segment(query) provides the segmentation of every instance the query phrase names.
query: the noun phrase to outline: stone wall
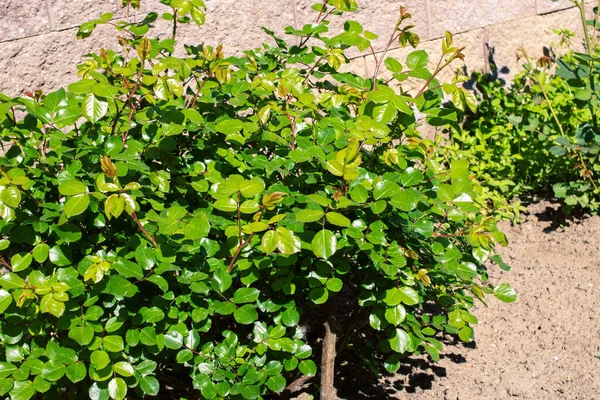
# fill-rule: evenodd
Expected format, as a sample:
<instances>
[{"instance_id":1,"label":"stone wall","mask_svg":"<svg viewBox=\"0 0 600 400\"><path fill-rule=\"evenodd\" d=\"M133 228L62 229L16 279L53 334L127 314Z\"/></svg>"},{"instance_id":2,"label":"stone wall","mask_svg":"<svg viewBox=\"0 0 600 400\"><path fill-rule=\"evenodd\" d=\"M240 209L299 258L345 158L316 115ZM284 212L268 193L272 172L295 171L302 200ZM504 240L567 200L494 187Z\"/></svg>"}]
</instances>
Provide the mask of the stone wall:
<instances>
[{"instance_id":1,"label":"stone wall","mask_svg":"<svg viewBox=\"0 0 600 400\"><path fill-rule=\"evenodd\" d=\"M358 0L362 10L352 16L367 28L385 38L396 21L400 4L408 7L413 15L424 46L433 53L439 52L440 38L447 29L455 34L457 44L467 46L466 66L472 71L489 71L491 63L497 65L501 75L509 76L519 68L515 55L516 49L522 44L534 55L541 54L545 46L558 39L552 32L552 28L567 28L580 32L578 12L569 0L532 0ZM111 27L103 26L89 39L77 40L75 34L80 23L93 19L106 12L115 12L115 18L138 18L147 11L165 9L157 0L142 0L142 11L128 16L118 5L121 0L0 0L0 91L13 95L38 88L52 90L76 79L76 66L82 55L104 46L116 48ZM299 27L315 18L310 7L316 0L206 0L208 12L206 25L200 29L190 26L181 29L181 37L188 43L223 43L227 52L235 53L247 48L256 47L269 38L260 27L267 26L279 33L288 25ZM372 57L352 53L352 70L367 75L372 71ZM391 54L403 58L405 50L393 49ZM159 25L158 30L168 32L168 27ZM380 50L383 38L373 46Z\"/></svg>"}]
</instances>

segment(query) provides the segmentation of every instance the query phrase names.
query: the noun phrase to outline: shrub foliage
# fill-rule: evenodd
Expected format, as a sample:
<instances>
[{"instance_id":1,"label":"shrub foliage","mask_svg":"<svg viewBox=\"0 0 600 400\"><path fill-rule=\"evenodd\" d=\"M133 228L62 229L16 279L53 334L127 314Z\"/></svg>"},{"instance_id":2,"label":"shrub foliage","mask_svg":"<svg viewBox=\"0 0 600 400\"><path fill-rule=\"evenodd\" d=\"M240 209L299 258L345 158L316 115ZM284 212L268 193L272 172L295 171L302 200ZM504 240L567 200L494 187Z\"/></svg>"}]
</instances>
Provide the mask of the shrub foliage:
<instances>
[{"instance_id":1,"label":"shrub foliage","mask_svg":"<svg viewBox=\"0 0 600 400\"><path fill-rule=\"evenodd\" d=\"M148 32L159 16L152 12L141 23L117 22L121 51L103 49L87 58L78 68L81 79L64 89L15 98L0 97L1 138L11 146L0 161L0 261L5 271L0 280L0 395L16 400L59 397L99 399L154 396L252 399L294 388L293 382L305 382L318 373L319 340L325 333L337 335L337 352L352 352L393 373L407 354L426 352L436 361L442 348L438 337L447 332L469 342L478 319L469 312L476 300L492 293L504 302L516 299L511 286L488 284L485 262L488 257L503 266L493 247L506 239L478 204L479 188L471 182L468 163L458 160L445 168L437 162L437 146L418 135L415 110L426 115L430 123L441 126L457 122L457 113L441 108L443 93L437 74L462 54L448 33L443 42L443 56L437 68L430 71L425 50L410 52L404 64L381 53L375 62L392 80L365 78L344 71L346 49L368 50L375 35L349 20L340 33L329 34L329 18L357 8L353 0L328 1L315 5L317 21L300 29L287 28L287 41L267 30L274 42L238 57L225 57L222 47L185 45L185 57L175 56L177 23L204 22L204 6L201 0L163 0L173 11L162 16L173 24L173 38L149 37ZM418 38L407 23L409 14L402 8L388 45L418 46ZM391 87L408 79L422 81L423 89L415 96ZM88 37L98 24L114 23L105 15L81 26L79 37ZM459 101L469 98L463 89L449 83L442 87ZM384 362L375 362L370 348L382 353Z\"/></svg>"},{"instance_id":2,"label":"shrub foliage","mask_svg":"<svg viewBox=\"0 0 600 400\"><path fill-rule=\"evenodd\" d=\"M600 191L598 187L600 140L598 125L598 83L600 76L598 64L597 15L591 20L587 20L584 11L583 1L573 0L581 12L586 53L571 49L574 34L568 30L555 31L561 35L561 45L568 45L566 53L560 45L553 51L565 53L559 56L554 52L534 60L522 47L517 54L523 62L523 70L515 76L508 88L484 75L477 76L480 100L476 113L468 115L464 130L452 133L450 145L443 150L450 159L467 159L471 161L472 169L484 186L484 198L491 202L497 216L515 219L522 209L518 203L510 204L506 201L530 193L554 194L564 205L567 213L577 206L597 214L600 207Z\"/></svg>"}]
</instances>

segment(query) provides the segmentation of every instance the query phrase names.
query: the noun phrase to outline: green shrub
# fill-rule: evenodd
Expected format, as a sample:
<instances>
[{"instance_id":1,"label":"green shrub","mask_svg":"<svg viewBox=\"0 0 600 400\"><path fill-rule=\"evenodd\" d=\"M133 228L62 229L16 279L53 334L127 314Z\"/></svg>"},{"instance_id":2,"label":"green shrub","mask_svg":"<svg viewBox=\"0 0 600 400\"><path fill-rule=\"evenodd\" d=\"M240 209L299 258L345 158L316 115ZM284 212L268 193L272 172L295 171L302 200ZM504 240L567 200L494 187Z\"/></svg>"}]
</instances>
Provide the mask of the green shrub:
<instances>
[{"instance_id":1,"label":"green shrub","mask_svg":"<svg viewBox=\"0 0 600 400\"><path fill-rule=\"evenodd\" d=\"M600 139L598 128L598 100L597 83L600 78L598 57L597 35L592 33L595 22L585 20L582 1L573 1L580 9L585 29L587 53L568 50L562 57L553 58L545 55L534 61L523 48L519 50L519 55L524 61L524 68L505 89L499 81L491 81L484 75L477 76L480 102L475 113L469 116L463 130L454 132L451 137L451 143L445 150L446 156L452 159L462 158L471 160L473 171L484 186L484 198L489 200L498 216L514 220L522 209L518 202L512 204L507 201L529 193L552 193L564 202L568 214L576 205L596 213L600 205L600 193L597 182L600 165L598 158ZM570 31L558 31L563 37L562 44L574 36Z\"/></svg>"},{"instance_id":2,"label":"green shrub","mask_svg":"<svg viewBox=\"0 0 600 400\"><path fill-rule=\"evenodd\" d=\"M221 48L187 45L185 58L174 57L175 38L162 39L146 36L158 15L152 12L140 23L117 22L122 51L100 49L77 68L82 79L52 93L0 99L1 139L12 146L0 161L0 263L4 266L0 294L0 395L16 400L33 398L116 399L143 397L257 399L316 376L318 354L325 354L321 390L325 397L332 384L331 354L349 351L372 358L364 348L378 348L386 357L374 366L395 373L406 354L426 352L436 361L443 345L435 338L444 331L469 342L478 319L469 312L476 300L492 293L504 302L516 300L512 287L487 283L487 257L506 268L493 252L496 242L506 244L493 219L483 215L465 161L453 162L447 171L436 162L437 147L417 135L415 108L439 125L456 121L456 114L442 109L438 69L428 70L428 54L421 49L408 54L406 73L398 60L380 55L376 64L392 73L395 81L422 79L424 87L416 98L393 89L376 75L369 80L339 70L348 60L343 52L353 46L364 52L376 36L350 20L339 34L328 36L328 17L357 8L353 0L334 0L315 5L317 21L298 30L288 27L289 43L267 30L276 43L226 59ZM176 24L205 21L202 0L163 0L174 9L162 17ZM405 23L410 16L403 7L388 44L418 45L418 38ZM462 56L447 34L442 66ZM110 14L81 26L79 37L89 36L97 25L110 22ZM373 330L367 339L359 338L366 329ZM314 347L324 335L324 349ZM461 97L458 87L445 85Z\"/></svg>"}]
</instances>

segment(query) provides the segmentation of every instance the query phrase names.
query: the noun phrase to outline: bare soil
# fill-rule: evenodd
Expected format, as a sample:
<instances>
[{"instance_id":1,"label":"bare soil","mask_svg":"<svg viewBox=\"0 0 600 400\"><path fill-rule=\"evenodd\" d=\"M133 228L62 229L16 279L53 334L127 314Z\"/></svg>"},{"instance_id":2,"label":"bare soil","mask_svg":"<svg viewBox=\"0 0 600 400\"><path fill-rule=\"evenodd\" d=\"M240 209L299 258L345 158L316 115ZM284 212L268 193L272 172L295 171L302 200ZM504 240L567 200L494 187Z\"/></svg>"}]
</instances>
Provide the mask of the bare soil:
<instances>
[{"instance_id":1,"label":"bare soil","mask_svg":"<svg viewBox=\"0 0 600 400\"><path fill-rule=\"evenodd\" d=\"M356 371L352 374L340 372L336 384L341 399L407 399L411 400L532 399L600 399L600 320L598 316L600 309L600 217L584 217L577 221L564 221L557 205L544 201L529 207L523 222L515 226L503 225L510 242L509 248L499 250L506 262L512 266L511 272L505 272L496 267L491 270L491 279L495 282L512 284L520 295L516 303L506 304L490 297L487 307L480 305L474 312L481 324L475 328L476 341L466 345L454 342L446 345L442 360L437 364L424 357L410 359L397 375L380 382L368 378L369 372Z\"/></svg>"}]
</instances>

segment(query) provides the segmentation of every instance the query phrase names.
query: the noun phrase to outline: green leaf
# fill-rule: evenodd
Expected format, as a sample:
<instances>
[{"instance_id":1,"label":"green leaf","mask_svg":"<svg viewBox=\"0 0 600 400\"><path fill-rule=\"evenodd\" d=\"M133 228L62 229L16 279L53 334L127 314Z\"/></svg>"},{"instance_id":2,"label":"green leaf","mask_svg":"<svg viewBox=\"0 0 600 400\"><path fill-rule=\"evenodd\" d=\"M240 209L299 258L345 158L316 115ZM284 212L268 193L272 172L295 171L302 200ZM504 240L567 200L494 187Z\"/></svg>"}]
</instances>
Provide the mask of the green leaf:
<instances>
[{"instance_id":1,"label":"green leaf","mask_svg":"<svg viewBox=\"0 0 600 400\"><path fill-rule=\"evenodd\" d=\"M504 302L509 303L516 301L517 297L516 291L508 284L499 284L494 290L494 296L500 300Z\"/></svg>"},{"instance_id":2,"label":"green leaf","mask_svg":"<svg viewBox=\"0 0 600 400\"><path fill-rule=\"evenodd\" d=\"M194 355L192 351L188 349L185 349L178 352L176 357L176 361L181 364L187 363L188 362L194 358Z\"/></svg>"},{"instance_id":3,"label":"green leaf","mask_svg":"<svg viewBox=\"0 0 600 400\"><path fill-rule=\"evenodd\" d=\"M228 212L236 212L237 210L237 203L234 199L230 198L226 198L228 199L222 199L218 200L213 204L214 208L221 211Z\"/></svg>"},{"instance_id":4,"label":"green leaf","mask_svg":"<svg viewBox=\"0 0 600 400\"><path fill-rule=\"evenodd\" d=\"M333 232L325 229L317 233L314 237L311 243L311 247L313 252L316 256L324 259L328 259L330 257L337 251L337 240Z\"/></svg>"},{"instance_id":5,"label":"green leaf","mask_svg":"<svg viewBox=\"0 0 600 400\"><path fill-rule=\"evenodd\" d=\"M114 364L113 367L114 372L124 377L129 377L133 376L135 371L133 367L130 363L123 361Z\"/></svg>"},{"instance_id":6,"label":"green leaf","mask_svg":"<svg viewBox=\"0 0 600 400\"><path fill-rule=\"evenodd\" d=\"M140 342L145 345L148 346L152 346L156 345L157 341L157 337L155 328L151 327L144 327L140 332Z\"/></svg>"},{"instance_id":7,"label":"green leaf","mask_svg":"<svg viewBox=\"0 0 600 400\"><path fill-rule=\"evenodd\" d=\"M376 183L373 191L373 195L376 201L377 200L385 198L389 198L398 195L401 191L400 186L393 182L387 181L382 181L377 183Z\"/></svg>"},{"instance_id":8,"label":"green leaf","mask_svg":"<svg viewBox=\"0 0 600 400\"><path fill-rule=\"evenodd\" d=\"M165 346L167 347L167 348L176 350L182 347L183 345L183 335L180 333L176 331L171 331L164 335Z\"/></svg>"},{"instance_id":9,"label":"green leaf","mask_svg":"<svg viewBox=\"0 0 600 400\"><path fill-rule=\"evenodd\" d=\"M98 370L105 368L110 362L109 354L104 351L100 350L94 350L90 356L90 361L94 368Z\"/></svg>"},{"instance_id":10,"label":"green leaf","mask_svg":"<svg viewBox=\"0 0 600 400\"><path fill-rule=\"evenodd\" d=\"M280 375L276 376L273 376L268 379L267 384L268 388L273 392L278 393L280 393L284 391L287 383L284 377Z\"/></svg>"},{"instance_id":11,"label":"green leaf","mask_svg":"<svg viewBox=\"0 0 600 400\"><path fill-rule=\"evenodd\" d=\"M258 178L254 178L251 180L240 183L239 189L244 197L248 198L253 197L257 195L262 193L265 189L265 182Z\"/></svg>"},{"instance_id":12,"label":"green leaf","mask_svg":"<svg viewBox=\"0 0 600 400\"><path fill-rule=\"evenodd\" d=\"M14 384L14 379L10 378L8 379L0 379L0 396L4 396L5 395L13 388Z\"/></svg>"},{"instance_id":13,"label":"green leaf","mask_svg":"<svg viewBox=\"0 0 600 400\"><path fill-rule=\"evenodd\" d=\"M406 64L409 69L414 69L424 67L428 64L429 60L429 56L425 50L417 50L412 52L408 55L406 60Z\"/></svg>"},{"instance_id":14,"label":"green leaf","mask_svg":"<svg viewBox=\"0 0 600 400\"><path fill-rule=\"evenodd\" d=\"M316 375L317 368L315 363L311 360L304 360L302 361L301 361L298 367L301 373L305 375L305 376L312 377Z\"/></svg>"},{"instance_id":15,"label":"green leaf","mask_svg":"<svg viewBox=\"0 0 600 400\"><path fill-rule=\"evenodd\" d=\"M14 186L8 186L1 190L0 200L5 204L10 207L15 208L20 204L21 200L21 193L18 187Z\"/></svg>"},{"instance_id":16,"label":"green leaf","mask_svg":"<svg viewBox=\"0 0 600 400\"><path fill-rule=\"evenodd\" d=\"M130 282L124 278L117 275L111 276L105 289L105 293L121 297L132 297L138 292L138 288Z\"/></svg>"},{"instance_id":17,"label":"green leaf","mask_svg":"<svg viewBox=\"0 0 600 400\"><path fill-rule=\"evenodd\" d=\"M153 376L144 376L140 381L140 387L144 393L150 396L155 396L159 393L160 385L157 379Z\"/></svg>"},{"instance_id":18,"label":"green leaf","mask_svg":"<svg viewBox=\"0 0 600 400\"><path fill-rule=\"evenodd\" d=\"M281 314L282 316L282 321L284 325L292 327L297 325L298 324L300 319L300 315L296 310L292 309L288 310L287 310Z\"/></svg>"},{"instance_id":19,"label":"green leaf","mask_svg":"<svg viewBox=\"0 0 600 400\"><path fill-rule=\"evenodd\" d=\"M466 325L464 327L459 330L458 335L460 339L464 342L469 342L472 337L473 337L474 329Z\"/></svg>"},{"instance_id":20,"label":"green leaf","mask_svg":"<svg viewBox=\"0 0 600 400\"><path fill-rule=\"evenodd\" d=\"M82 362L77 362L66 367L66 376L71 382L76 383L81 381L86 378L87 374L86 365Z\"/></svg>"},{"instance_id":21,"label":"green leaf","mask_svg":"<svg viewBox=\"0 0 600 400\"><path fill-rule=\"evenodd\" d=\"M244 124L242 121L233 119L228 119L219 123L215 126L216 131L227 135L230 134L236 133L242 130L244 126Z\"/></svg>"},{"instance_id":22,"label":"green leaf","mask_svg":"<svg viewBox=\"0 0 600 400\"><path fill-rule=\"evenodd\" d=\"M38 245L33 249L32 254L32 255L36 262L40 263L40 264L44 262L48 259L50 248L47 244L43 243Z\"/></svg>"},{"instance_id":23,"label":"green leaf","mask_svg":"<svg viewBox=\"0 0 600 400\"><path fill-rule=\"evenodd\" d=\"M113 335L109 335L104 337L102 341L105 349L110 352L119 352L123 351L124 347L124 342L122 337L121 336Z\"/></svg>"},{"instance_id":24,"label":"green leaf","mask_svg":"<svg viewBox=\"0 0 600 400\"><path fill-rule=\"evenodd\" d=\"M28 268L31 264L33 260L32 254L28 253L27 253L23 255L23 256L19 254L15 254L11 259L11 264L13 273L14 272L19 272L24 270Z\"/></svg>"},{"instance_id":25,"label":"green leaf","mask_svg":"<svg viewBox=\"0 0 600 400\"><path fill-rule=\"evenodd\" d=\"M326 214L327 221L328 220L331 224L343 227L348 227L352 224L351 223L350 219L339 213L335 212L330 212Z\"/></svg>"},{"instance_id":26,"label":"green leaf","mask_svg":"<svg viewBox=\"0 0 600 400\"><path fill-rule=\"evenodd\" d=\"M122 378L114 378L109 381L108 385L108 389L111 399L118 400L122 400L126 398L127 392L127 386L125 382Z\"/></svg>"},{"instance_id":27,"label":"green leaf","mask_svg":"<svg viewBox=\"0 0 600 400\"><path fill-rule=\"evenodd\" d=\"M391 123L394 119L398 113L398 108L397 110L396 106L391 102L386 103L374 106L372 110L372 118L376 121L385 124Z\"/></svg>"},{"instance_id":28,"label":"green leaf","mask_svg":"<svg viewBox=\"0 0 600 400\"><path fill-rule=\"evenodd\" d=\"M335 160L331 160L327 162L327 168L329 172L336 176L340 176L340 177L344 175L344 167L339 161Z\"/></svg>"},{"instance_id":29,"label":"green leaf","mask_svg":"<svg viewBox=\"0 0 600 400\"><path fill-rule=\"evenodd\" d=\"M234 312L234 318L238 323L248 325L254 323L258 319L258 315L255 305L247 304L237 309Z\"/></svg>"},{"instance_id":30,"label":"green leaf","mask_svg":"<svg viewBox=\"0 0 600 400\"><path fill-rule=\"evenodd\" d=\"M299 238L295 236L293 232L285 228L279 227L277 231L279 238L277 245L277 247L282 254L290 255L301 251L301 243Z\"/></svg>"},{"instance_id":31,"label":"green leaf","mask_svg":"<svg viewBox=\"0 0 600 400\"><path fill-rule=\"evenodd\" d=\"M72 179L64 182L59 185L58 189L60 194L66 196L70 196L77 195L85 193L87 189L86 185L82 182L77 180Z\"/></svg>"},{"instance_id":32,"label":"green leaf","mask_svg":"<svg viewBox=\"0 0 600 400\"><path fill-rule=\"evenodd\" d=\"M587 101L591 99L593 93L592 90L585 88L587 89L582 89L577 91L575 94L575 98L582 101Z\"/></svg>"},{"instance_id":33,"label":"green leaf","mask_svg":"<svg viewBox=\"0 0 600 400\"><path fill-rule=\"evenodd\" d=\"M417 193L415 193L414 189L406 189L408 190L403 190L392 198L390 202L392 206L393 206L403 211L409 212L415 209L418 203L419 198Z\"/></svg>"},{"instance_id":34,"label":"green leaf","mask_svg":"<svg viewBox=\"0 0 600 400\"><path fill-rule=\"evenodd\" d=\"M386 67L389 71L393 73L397 73L401 72L403 68L401 64L396 59L389 57L385 59L385 63Z\"/></svg>"},{"instance_id":35,"label":"green leaf","mask_svg":"<svg viewBox=\"0 0 600 400\"><path fill-rule=\"evenodd\" d=\"M343 287L343 282L341 279L337 278L332 278L327 281L327 282L326 286L329 291L336 292L340 292Z\"/></svg>"},{"instance_id":36,"label":"green leaf","mask_svg":"<svg viewBox=\"0 0 600 400\"><path fill-rule=\"evenodd\" d=\"M412 167L408 167L400 176L401 182L406 187L410 186L414 186L421 182L424 177L421 171L417 169Z\"/></svg>"},{"instance_id":37,"label":"green leaf","mask_svg":"<svg viewBox=\"0 0 600 400\"><path fill-rule=\"evenodd\" d=\"M390 307L400 305L398 304L402 303L409 305L414 305L418 304L419 298L418 293L413 289L407 286L399 288L390 288L385 292L384 303Z\"/></svg>"},{"instance_id":38,"label":"green leaf","mask_svg":"<svg viewBox=\"0 0 600 400\"><path fill-rule=\"evenodd\" d=\"M48 361L43 365L41 373L44 379L53 382L57 381L61 378L66 374L66 368L64 364L58 362L52 361Z\"/></svg>"},{"instance_id":39,"label":"green leaf","mask_svg":"<svg viewBox=\"0 0 600 400\"><path fill-rule=\"evenodd\" d=\"M358 203L363 203L367 201L368 197L368 191L362 185L358 185L356 186L350 190L350 196L352 200Z\"/></svg>"},{"instance_id":40,"label":"green leaf","mask_svg":"<svg viewBox=\"0 0 600 400\"><path fill-rule=\"evenodd\" d=\"M220 268L219 270L215 271L213 275L213 279L217 284L218 288L221 293L225 292L232 284L232 277L226 268Z\"/></svg>"},{"instance_id":41,"label":"green leaf","mask_svg":"<svg viewBox=\"0 0 600 400\"><path fill-rule=\"evenodd\" d=\"M82 115L94 124L100 120L101 118L105 116L108 110L108 102L97 97L92 93L88 93L84 98L82 105Z\"/></svg>"},{"instance_id":42,"label":"green leaf","mask_svg":"<svg viewBox=\"0 0 600 400\"><path fill-rule=\"evenodd\" d=\"M300 222L305 223L315 222L321 220L325 213L321 210L307 209L303 209L305 210L301 210L296 213L296 221Z\"/></svg>"},{"instance_id":43,"label":"green leaf","mask_svg":"<svg viewBox=\"0 0 600 400\"><path fill-rule=\"evenodd\" d=\"M21 277L14 273L8 272L3 275L0 279L0 285L5 289L21 289L25 287L25 281Z\"/></svg>"},{"instance_id":44,"label":"green leaf","mask_svg":"<svg viewBox=\"0 0 600 400\"><path fill-rule=\"evenodd\" d=\"M386 309L385 313L385 317L386 321L395 326L397 326L402 323L405 319L406 315L406 311L404 307L400 304L396 306L392 307Z\"/></svg>"},{"instance_id":45,"label":"green leaf","mask_svg":"<svg viewBox=\"0 0 600 400\"><path fill-rule=\"evenodd\" d=\"M279 241L279 233L272 230L268 230L263 236L261 242L261 249L267 254L274 252L278 245Z\"/></svg>"},{"instance_id":46,"label":"green leaf","mask_svg":"<svg viewBox=\"0 0 600 400\"><path fill-rule=\"evenodd\" d=\"M555 155L553 156L561 157L567 154L567 150L563 147L561 146L552 146L549 150L551 154Z\"/></svg>"},{"instance_id":47,"label":"green leaf","mask_svg":"<svg viewBox=\"0 0 600 400\"><path fill-rule=\"evenodd\" d=\"M183 231L186 238L192 240L198 240L205 237L209 235L210 229L210 224L208 220L206 215L203 213L199 215L194 217L186 226Z\"/></svg>"},{"instance_id":48,"label":"green leaf","mask_svg":"<svg viewBox=\"0 0 600 400\"><path fill-rule=\"evenodd\" d=\"M52 263L58 266L66 266L71 265L71 262L66 256L59 245L52 247L49 252L49 258Z\"/></svg>"},{"instance_id":49,"label":"green leaf","mask_svg":"<svg viewBox=\"0 0 600 400\"><path fill-rule=\"evenodd\" d=\"M326 303L329 297L329 293L328 289L320 287L316 287L318 288L315 288L310 291L308 296L311 301L316 304L322 304Z\"/></svg>"},{"instance_id":50,"label":"green leaf","mask_svg":"<svg viewBox=\"0 0 600 400\"><path fill-rule=\"evenodd\" d=\"M257 288L239 288L234 294L232 300L236 304L253 303L258 299L260 292Z\"/></svg>"},{"instance_id":51,"label":"green leaf","mask_svg":"<svg viewBox=\"0 0 600 400\"><path fill-rule=\"evenodd\" d=\"M94 332L92 328L88 326L78 326L70 329L68 335L68 337L74 340L81 346L87 346L92 340L94 336Z\"/></svg>"},{"instance_id":52,"label":"green leaf","mask_svg":"<svg viewBox=\"0 0 600 400\"><path fill-rule=\"evenodd\" d=\"M137 264L128 260L124 259L120 259L112 264L112 267L121 275L126 278L134 278L139 280L143 279L144 275L142 268Z\"/></svg>"},{"instance_id":53,"label":"green leaf","mask_svg":"<svg viewBox=\"0 0 600 400\"><path fill-rule=\"evenodd\" d=\"M389 340L390 347L396 352L401 354L406 352L410 345L411 341L409 335L404 330L400 328L395 328L393 335Z\"/></svg>"},{"instance_id":54,"label":"green leaf","mask_svg":"<svg viewBox=\"0 0 600 400\"><path fill-rule=\"evenodd\" d=\"M53 294L49 293L42 297L40 304L40 310L44 313L49 313L53 315L58 318L64 313L65 309L65 305L62 301L58 301Z\"/></svg>"},{"instance_id":55,"label":"green leaf","mask_svg":"<svg viewBox=\"0 0 600 400\"><path fill-rule=\"evenodd\" d=\"M64 210L65 214L69 218L83 213L88 207L90 203L90 199L89 195L85 194L80 194L82 195L77 195L69 198L65 204Z\"/></svg>"},{"instance_id":56,"label":"green leaf","mask_svg":"<svg viewBox=\"0 0 600 400\"><path fill-rule=\"evenodd\" d=\"M12 297L8 291L4 290L0 290L0 314L4 313L8 307L9 307L12 302Z\"/></svg>"},{"instance_id":57,"label":"green leaf","mask_svg":"<svg viewBox=\"0 0 600 400\"><path fill-rule=\"evenodd\" d=\"M28 400L32 398L35 393L35 388L33 382L27 380L22 381L15 381L13 388L9 393L11 400Z\"/></svg>"}]
</instances>

